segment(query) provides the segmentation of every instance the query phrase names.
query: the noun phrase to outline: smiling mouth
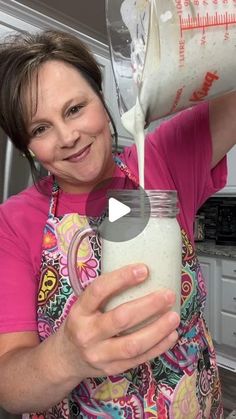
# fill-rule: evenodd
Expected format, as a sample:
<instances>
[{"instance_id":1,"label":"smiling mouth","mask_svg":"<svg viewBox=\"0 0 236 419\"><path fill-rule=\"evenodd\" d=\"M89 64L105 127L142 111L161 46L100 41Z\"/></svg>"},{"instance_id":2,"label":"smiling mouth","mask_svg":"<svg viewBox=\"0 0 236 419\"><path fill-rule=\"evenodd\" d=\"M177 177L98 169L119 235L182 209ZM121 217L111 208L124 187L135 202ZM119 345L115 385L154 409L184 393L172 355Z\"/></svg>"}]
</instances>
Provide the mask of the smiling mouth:
<instances>
[{"instance_id":1,"label":"smiling mouth","mask_svg":"<svg viewBox=\"0 0 236 419\"><path fill-rule=\"evenodd\" d=\"M65 159L64 160L71 162L77 162L83 160L89 154L90 150L92 144L89 144L89 145L83 148L77 153L72 155Z\"/></svg>"}]
</instances>

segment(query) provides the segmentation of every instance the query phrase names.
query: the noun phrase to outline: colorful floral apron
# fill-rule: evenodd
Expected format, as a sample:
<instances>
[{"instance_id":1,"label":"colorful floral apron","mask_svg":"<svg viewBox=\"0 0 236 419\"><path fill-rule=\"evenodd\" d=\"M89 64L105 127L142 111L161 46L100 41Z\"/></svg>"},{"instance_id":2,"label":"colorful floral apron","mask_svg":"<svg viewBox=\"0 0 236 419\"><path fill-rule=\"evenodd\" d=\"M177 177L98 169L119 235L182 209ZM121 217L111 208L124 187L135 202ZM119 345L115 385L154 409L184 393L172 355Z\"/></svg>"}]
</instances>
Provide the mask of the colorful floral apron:
<instances>
[{"instance_id":1,"label":"colorful floral apron","mask_svg":"<svg viewBox=\"0 0 236 419\"><path fill-rule=\"evenodd\" d=\"M30 414L30 418L52 419L77 418L97 419L106 418L149 419L153 418L166 419L202 419L207 418L216 419L223 418L220 386L215 354L211 338L203 318L203 313L206 296L206 290L201 270L193 247L185 231L182 230L183 247L182 252L182 294L181 323L179 329L179 341L172 349L159 357L117 376L93 378L88 378L77 386L66 399L46 412ZM88 224L88 218L75 213L57 217L56 210L59 191L58 185L53 186L49 216L44 231L41 270L38 297L38 329L41 341L58 330L76 299L68 279L67 259L68 247L75 232ZM98 238L94 236L83 241L78 254L78 273L84 284L89 285L100 273L101 246ZM115 161L131 180L136 180L127 167L116 156ZM90 223L100 220L89 219Z\"/></svg>"}]
</instances>

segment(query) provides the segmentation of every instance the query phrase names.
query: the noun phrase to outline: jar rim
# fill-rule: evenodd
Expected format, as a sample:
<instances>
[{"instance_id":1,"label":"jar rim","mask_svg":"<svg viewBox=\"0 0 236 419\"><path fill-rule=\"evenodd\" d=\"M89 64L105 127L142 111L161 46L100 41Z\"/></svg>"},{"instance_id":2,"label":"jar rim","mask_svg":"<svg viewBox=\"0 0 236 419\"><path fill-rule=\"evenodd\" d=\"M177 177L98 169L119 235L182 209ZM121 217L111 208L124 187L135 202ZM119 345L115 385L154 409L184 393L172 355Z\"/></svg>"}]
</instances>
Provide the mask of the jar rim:
<instances>
[{"instance_id":1,"label":"jar rim","mask_svg":"<svg viewBox=\"0 0 236 419\"><path fill-rule=\"evenodd\" d=\"M109 194L110 193L114 193L133 194L137 194L137 192L145 193L148 195L154 195L158 194L162 195L163 194L167 194L173 196L177 196L177 190L172 190L164 189L166 190L160 189L156 189L158 190L153 189L149 190L131 189L110 189L106 192Z\"/></svg>"},{"instance_id":2,"label":"jar rim","mask_svg":"<svg viewBox=\"0 0 236 419\"><path fill-rule=\"evenodd\" d=\"M168 216L172 217L177 215L179 213L178 200L178 195L176 190L159 190L129 189L117 189L113 190L107 190L107 199L114 198L124 203L132 209L131 213L127 215L127 217L136 215L145 216L143 215L149 216L150 214L153 216Z\"/></svg>"}]
</instances>

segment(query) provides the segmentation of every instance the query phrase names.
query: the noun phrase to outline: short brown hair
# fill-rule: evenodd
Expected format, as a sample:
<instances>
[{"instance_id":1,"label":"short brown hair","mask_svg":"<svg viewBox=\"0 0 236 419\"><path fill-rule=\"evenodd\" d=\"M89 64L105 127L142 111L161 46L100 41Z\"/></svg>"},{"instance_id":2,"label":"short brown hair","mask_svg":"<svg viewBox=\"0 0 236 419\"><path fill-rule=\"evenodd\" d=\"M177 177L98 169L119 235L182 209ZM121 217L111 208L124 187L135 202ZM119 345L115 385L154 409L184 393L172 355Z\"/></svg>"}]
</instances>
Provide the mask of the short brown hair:
<instances>
[{"instance_id":1,"label":"short brown hair","mask_svg":"<svg viewBox=\"0 0 236 419\"><path fill-rule=\"evenodd\" d=\"M101 100L111 120L116 139L117 141L117 135L115 126L102 94L102 77L100 68L88 47L75 36L65 32L50 30L46 30L38 33L27 33L11 35L6 38L4 43L0 44L0 125L11 140L17 149L24 153L30 164L34 180L36 179L36 167L28 149L29 141L30 141L26 126L28 111L25 104L25 89L32 86L33 77L37 76L38 71L41 65L49 60L59 60L70 64L76 68L86 80Z\"/></svg>"}]
</instances>

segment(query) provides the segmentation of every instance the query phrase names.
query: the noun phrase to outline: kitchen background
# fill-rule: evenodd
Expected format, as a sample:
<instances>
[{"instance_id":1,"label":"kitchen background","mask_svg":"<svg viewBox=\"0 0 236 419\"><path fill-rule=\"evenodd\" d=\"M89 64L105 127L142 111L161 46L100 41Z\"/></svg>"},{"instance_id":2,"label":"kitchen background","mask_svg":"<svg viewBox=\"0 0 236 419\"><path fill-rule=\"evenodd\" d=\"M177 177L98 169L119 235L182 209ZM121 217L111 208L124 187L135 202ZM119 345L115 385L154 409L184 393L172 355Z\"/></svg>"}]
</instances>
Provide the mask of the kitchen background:
<instances>
[{"instance_id":1,"label":"kitchen background","mask_svg":"<svg viewBox=\"0 0 236 419\"><path fill-rule=\"evenodd\" d=\"M206 315L210 330L215 343L222 382L225 410L225 417L236 408L236 246L236 146L228 155L229 174L226 187L206 202L198 212L195 223L195 241L197 251L209 293L206 308ZM48 27L67 30L79 36L87 43L94 53L103 71L103 84L105 97L113 114L118 129L120 149L126 145L132 144L132 140L120 123L119 112L116 99L116 90L111 67L105 21L105 0L52 0L48 1L34 0L17 1L13 0L0 1L0 37L12 31L36 30ZM0 131L0 202L4 201L7 197L21 190L32 182L27 162L24 157L12 147L10 142ZM18 416L9 415L0 408L0 419L12 419Z\"/></svg>"}]
</instances>

